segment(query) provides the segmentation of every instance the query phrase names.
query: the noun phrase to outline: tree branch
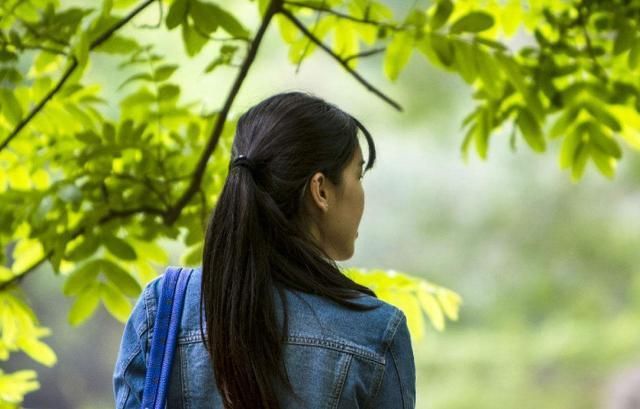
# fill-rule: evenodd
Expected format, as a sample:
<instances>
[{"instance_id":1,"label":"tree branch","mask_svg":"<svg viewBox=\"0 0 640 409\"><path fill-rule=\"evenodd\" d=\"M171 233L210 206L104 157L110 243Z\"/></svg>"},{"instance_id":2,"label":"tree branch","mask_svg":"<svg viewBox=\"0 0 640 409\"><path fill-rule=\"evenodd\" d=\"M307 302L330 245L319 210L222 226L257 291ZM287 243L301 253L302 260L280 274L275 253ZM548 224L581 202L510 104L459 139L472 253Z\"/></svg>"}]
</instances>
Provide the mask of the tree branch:
<instances>
[{"instance_id":1,"label":"tree branch","mask_svg":"<svg viewBox=\"0 0 640 409\"><path fill-rule=\"evenodd\" d=\"M78 66L78 62L75 57L71 57L71 63L56 85L29 113L24 119L20 121L14 129L5 139L0 145L0 151L7 147L8 145L21 131L44 107L60 90ZM127 23L148 6L156 0L145 0L125 17L117 22L91 43L88 50L96 48L107 40L119 29Z\"/></svg>"},{"instance_id":2,"label":"tree branch","mask_svg":"<svg viewBox=\"0 0 640 409\"><path fill-rule=\"evenodd\" d=\"M211 134L194 170L193 177L188 187L173 207L168 210L165 215L165 223L170 225L174 223L183 209L200 188L203 176L209 159L216 147L223 130L226 120L233 102L239 91L256 56L257 52L266 30L273 16L277 11L282 9L282 0L273 0L270 3L263 19L251 44L230 91L222 108L216 117L216 121Z\"/></svg>"},{"instance_id":3,"label":"tree branch","mask_svg":"<svg viewBox=\"0 0 640 409\"><path fill-rule=\"evenodd\" d=\"M289 10L283 8L279 11L284 15L295 25L309 38L337 61L352 75L370 91L377 95L392 106L399 111L403 111L402 107L396 102L384 94L367 81L347 64L348 63L325 45L306 28Z\"/></svg>"}]
</instances>

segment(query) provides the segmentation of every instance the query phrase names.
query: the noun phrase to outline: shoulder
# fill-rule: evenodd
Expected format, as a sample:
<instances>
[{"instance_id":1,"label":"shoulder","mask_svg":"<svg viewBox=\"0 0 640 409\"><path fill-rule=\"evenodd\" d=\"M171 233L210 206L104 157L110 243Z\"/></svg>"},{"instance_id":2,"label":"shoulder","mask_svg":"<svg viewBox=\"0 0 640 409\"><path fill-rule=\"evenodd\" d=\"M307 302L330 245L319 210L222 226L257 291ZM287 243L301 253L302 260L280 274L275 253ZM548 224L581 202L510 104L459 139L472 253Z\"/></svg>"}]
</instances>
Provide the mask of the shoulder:
<instances>
[{"instance_id":1,"label":"shoulder","mask_svg":"<svg viewBox=\"0 0 640 409\"><path fill-rule=\"evenodd\" d=\"M187 273L191 274L187 285L181 320L178 336L178 342L182 343L192 341L197 341L200 336L198 316L196 314L199 310L200 294L201 272L200 268L181 267L182 269L181 274ZM166 269L165 271L147 283L144 288L138 302L144 303L147 313L147 319L146 326L150 329L149 333L152 333L157 312L157 305L162 293Z\"/></svg>"},{"instance_id":2,"label":"shoulder","mask_svg":"<svg viewBox=\"0 0 640 409\"><path fill-rule=\"evenodd\" d=\"M370 295L364 294L351 301L371 308L365 311L350 309L322 296L288 289L285 291L288 303L289 323L288 342L324 342L329 344L334 343L345 350L376 361L383 364L385 360L385 353L393 338L404 316L400 309L384 301Z\"/></svg>"}]
</instances>

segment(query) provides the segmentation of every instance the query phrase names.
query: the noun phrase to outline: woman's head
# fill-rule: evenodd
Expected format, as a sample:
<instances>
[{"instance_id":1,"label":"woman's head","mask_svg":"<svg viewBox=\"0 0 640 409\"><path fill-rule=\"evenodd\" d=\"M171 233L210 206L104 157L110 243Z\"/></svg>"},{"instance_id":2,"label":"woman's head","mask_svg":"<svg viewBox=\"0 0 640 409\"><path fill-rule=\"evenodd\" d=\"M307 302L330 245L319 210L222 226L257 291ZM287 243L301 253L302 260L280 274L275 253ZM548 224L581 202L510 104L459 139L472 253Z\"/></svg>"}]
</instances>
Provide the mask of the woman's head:
<instances>
[{"instance_id":1,"label":"woman's head","mask_svg":"<svg viewBox=\"0 0 640 409\"><path fill-rule=\"evenodd\" d=\"M364 207L364 194L360 179L363 171L372 167L375 160L375 146L369 133L357 120L337 107L315 96L301 92L288 92L274 95L253 106L239 118L232 148L232 160L244 154L250 166L231 166L206 232L203 257L201 299L207 326L207 349L211 354L216 382L226 408L279 408L273 384L279 382L292 389L282 364L282 341L287 332L286 288L324 296L348 308L362 310L373 308L351 301L363 294L375 296L373 291L343 275L334 260L350 259ZM272 289L276 289L284 309L283 328L276 322ZM357 129L363 130L368 146L368 161L364 160Z\"/></svg>"},{"instance_id":2,"label":"woman's head","mask_svg":"<svg viewBox=\"0 0 640 409\"><path fill-rule=\"evenodd\" d=\"M334 105L310 94L299 92L289 92L275 95L250 108L238 121L232 152L234 158L242 153L257 165L254 177L259 187L272 197L284 216L289 219L302 231L311 235L328 257L338 261L352 257L354 243L364 207L364 194L361 183L362 172L372 167L375 160L375 147L369 133L357 120ZM360 128L364 132L368 146L369 156L365 162L357 135ZM232 168L228 177L243 177L233 172L244 172L248 170Z\"/></svg>"}]
</instances>

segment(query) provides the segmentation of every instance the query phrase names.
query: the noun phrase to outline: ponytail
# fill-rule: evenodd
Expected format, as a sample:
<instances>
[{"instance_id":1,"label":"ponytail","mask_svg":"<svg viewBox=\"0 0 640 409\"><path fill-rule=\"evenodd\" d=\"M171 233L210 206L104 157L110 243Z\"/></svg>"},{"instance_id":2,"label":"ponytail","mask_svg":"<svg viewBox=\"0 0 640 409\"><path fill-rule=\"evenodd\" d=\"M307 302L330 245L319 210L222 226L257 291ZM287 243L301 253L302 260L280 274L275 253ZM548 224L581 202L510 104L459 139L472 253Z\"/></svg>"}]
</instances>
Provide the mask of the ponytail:
<instances>
[{"instance_id":1,"label":"ponytail","mask_svg":"<svg viewBox=\"0 0 640 409\"><path fill-rule=\"evenodd\" d=\"M207 336L202 336L212 361L216 384L225 409L279 409L274 382L280 382L296 397L284 367L283 346L287 332L287 314L285 288L322 295L352 309L365 310L372 308L349 301L363 293L375 296L373 291L349 279L312 239L299 222L298 216L308 176L320 168L337 181L346 161L354 152L359 122L317 98L299 92L275 95L250 110L239 119L233 151L246 154L241 163L231 167L206 231L202 267L201 302L206 321ZM284 320L282 334L276 322L274 290L278 293L283 304ZM327 132L326 126L334 126L338 131ZM321 115L330 115L331 122ZM372 142L367 134L371 152Z\"/></svg>"}]
</instances>

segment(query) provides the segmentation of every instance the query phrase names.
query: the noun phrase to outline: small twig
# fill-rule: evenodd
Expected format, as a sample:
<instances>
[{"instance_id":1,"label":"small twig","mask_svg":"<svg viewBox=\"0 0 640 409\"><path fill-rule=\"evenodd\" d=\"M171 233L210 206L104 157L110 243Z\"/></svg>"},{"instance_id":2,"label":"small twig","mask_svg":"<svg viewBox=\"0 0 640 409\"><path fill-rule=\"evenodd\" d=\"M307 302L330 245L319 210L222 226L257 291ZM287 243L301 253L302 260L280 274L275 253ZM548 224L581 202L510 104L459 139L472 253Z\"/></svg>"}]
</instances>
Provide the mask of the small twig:
<instances>
[{"instance_id":1,"label":"small twig","mask_svg":"<svg viewBox=\"0 0 640 409\"><path fill-rule=\"evenodd\" d=\"M149 24L143 24L138 26L134 25L133 26L137 29L156 29L160 28L164 19L164 9L163 5L162 0L157 0L159 8L159 16L158 21L157 23L153 25Z\"/></svg>"},{"instance_id":2,"label":"small twig","mask_svg":"<svg viewBox=\"0 0 640 409\"><path fill-rule=\"evenodd\" d=\"M370 56L380 53L384 52L386 49L386 47L380 47L382 48L373 49L365 51L349 56L344 59L345 64L346 63L352 59Z\"/></svg>"},{"instance_id":3,"label":"small twig","mask_svg":"<svg viewBox=\"0 0 640 409\"><path fill-rule=\"evenodd\" d=\"M300 55L300 57L296 65L296 68L295 73L298 74L300 68L305 55L306 55L311 44L311 41L308 37L306 42L305 47L303 51ZM316 28L317 28L321 15L322 10L318 10L316 14L315 23L314 21L313 27L310 31L313 33ZM326 1L327 0L323 0L321 7L325 7Z\"/></svg>"},{"instance_id":4,"label":"small twig","mask_svg":"<svg viewBox=\"0 0 640 409\"><path fill-rule=\"evenodd\" d=\"M306 35L314 42L337 61L352 75L370 91L377 95L392 106L399 111L403 111L402 107L396 102L384 94L366 80L356 71L351 68L344 60L325 45L311 33L309 31L289 10L283 8L279 11L284 15Z\"/></svg>"}]
</instances>

